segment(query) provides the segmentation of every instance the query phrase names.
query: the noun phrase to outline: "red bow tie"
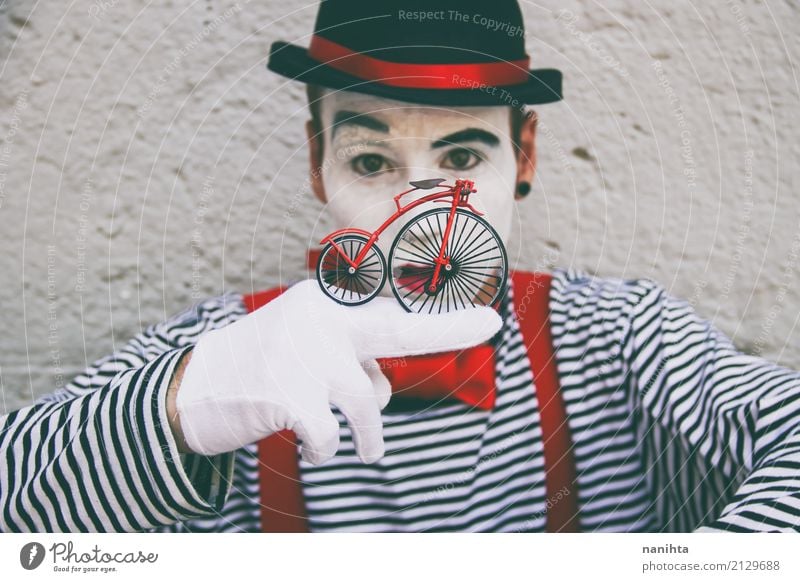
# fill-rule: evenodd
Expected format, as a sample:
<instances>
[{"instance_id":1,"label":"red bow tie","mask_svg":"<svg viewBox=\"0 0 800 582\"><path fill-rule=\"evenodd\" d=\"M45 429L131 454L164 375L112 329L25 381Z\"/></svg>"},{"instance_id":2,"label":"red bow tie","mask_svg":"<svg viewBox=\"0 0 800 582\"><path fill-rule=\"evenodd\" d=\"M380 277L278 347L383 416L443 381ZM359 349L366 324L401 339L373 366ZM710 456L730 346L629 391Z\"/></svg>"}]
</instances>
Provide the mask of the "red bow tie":
<instances>
[{"instance_id":1,"label":"red bow tie","mask_svg":"<svg viewBox=\"0 0 800 582\"><path fill-rule=\"evenodd\" d=\"M378 358L378 363L391 384L393 396L417 398L427 400L440 400L454 397L469 405L488 410L493 408L495 401L495 358L494 347L487 343L468 349L401 358ZM320 253L320 249L309 249L307 253L307 265L310 270L314 270Z\"/></svg>"},{"instance_id":2,"label":"red bow tie","mask_svg":"<svg viewBox=\"0 0 800 582\"><path fill-rule=\"evenodd\" d=\"M378 358L378 364L391 383L393 396L410 397L428 400L437 400L456 398L472 406L491 411L495 402L495 350L491 345L483 344L469 349L401 358Z\"/></svg>"}]
</instances>

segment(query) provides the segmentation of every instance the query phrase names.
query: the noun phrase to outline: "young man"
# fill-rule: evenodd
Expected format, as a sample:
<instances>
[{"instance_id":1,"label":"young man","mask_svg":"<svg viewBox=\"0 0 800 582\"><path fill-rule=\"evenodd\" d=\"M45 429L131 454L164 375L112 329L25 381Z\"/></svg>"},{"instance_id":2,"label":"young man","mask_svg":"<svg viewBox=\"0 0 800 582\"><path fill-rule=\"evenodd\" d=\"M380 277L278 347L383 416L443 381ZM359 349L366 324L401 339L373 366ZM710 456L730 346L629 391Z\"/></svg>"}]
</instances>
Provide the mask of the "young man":
<instances>
[{"instance_id":1,"label":"young man","mask_svg":"<svg viewBox=\"0 0 800 582\"><path fill-rule=\"evenodd\" d=\"M616 531L800 530L800 373L739 352L727 337L653 280L603 278L560 267L553 272L544 305L549 312L555 368L532 368L542 354L527 348L520 298L537 290L510 286L497 312L487 307L436 315L408 314L389 296L355 307L340 306L324 296L314 280L295 283L257 309L253 297L232 293L207 300L137 335L119 352L98 361L65 388L3 418L0 439L0 528L4 531L260 531L265 528L263 502L279 521L281 506L272 456L263 444L292 429L302 444L278 473L296 466L305 528L311 531ZM527 195L534 175L536 116L522 116L519 106L560 100L560 74L550 69L529 70L521 31L522 21L516 2L499 0L474 10L465 2L427 1L412 11L408 2L359 3L330 0L322 3L309 50L276 42L269 63L271 70L308 83L312 116L308 129L314 190L338 225L372 229L394 208L391 196L415 178L470 177L480 186L475 203L506 241L510 233L514 201ZM378 359L404 356L412 368L420 354L468 348L488 348L492 354L488 400L407 398L382 372ZM547 369L555 370L565 418L547 426L551 400L543 396ZM561 461L549 452L558 434L569 434L567 487L553 492ZM556 529L551 518L566 507L572 512ZM396 230L379 240L385 254Z\"/></svg>"}]
</instances>

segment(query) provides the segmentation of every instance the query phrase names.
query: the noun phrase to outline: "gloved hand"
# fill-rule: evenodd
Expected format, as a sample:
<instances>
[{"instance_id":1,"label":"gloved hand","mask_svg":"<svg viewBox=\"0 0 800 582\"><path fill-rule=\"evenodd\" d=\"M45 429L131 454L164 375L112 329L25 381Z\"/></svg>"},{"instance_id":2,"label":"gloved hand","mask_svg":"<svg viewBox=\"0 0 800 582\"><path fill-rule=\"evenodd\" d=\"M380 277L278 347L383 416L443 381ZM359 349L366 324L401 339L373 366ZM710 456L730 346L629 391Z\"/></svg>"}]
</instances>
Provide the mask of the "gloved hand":
<instances>
[{"instance_id":1,"label":"gloved hand","mask_svg":"<svg viewBox=\"0 0 800 582\"><path fill-rule=\"evenodd\" d=\"M434 316L407 312L393 298L377 297L362 306L342 306L324 295L315 280L311 279L293 285L272 301L228 326L202 335L193 349L177 393L176 405L185 439L192 452L209 455L235 450L280 430L293 429L301 441L301 458L313 464L321 464L336 453L339 443L339 425L329 406L333 403L344 415L352 431L355 447L362 462L374 462L384 455L383 429L380 411L389 403L392 388L374 358L399 357L467 348L485 342L501 328L501 317L490 307L477 307Z\"/></svg>"}]
</instances>

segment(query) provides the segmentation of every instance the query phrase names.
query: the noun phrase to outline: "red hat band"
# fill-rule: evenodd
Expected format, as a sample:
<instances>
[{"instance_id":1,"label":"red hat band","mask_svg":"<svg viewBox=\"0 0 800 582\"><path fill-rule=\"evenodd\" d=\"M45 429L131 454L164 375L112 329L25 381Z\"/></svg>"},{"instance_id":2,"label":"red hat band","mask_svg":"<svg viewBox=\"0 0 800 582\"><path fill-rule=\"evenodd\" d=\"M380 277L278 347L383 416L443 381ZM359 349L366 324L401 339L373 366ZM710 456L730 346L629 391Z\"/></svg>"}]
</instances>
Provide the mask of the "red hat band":
<instances>
[{"instance_id":1,"label":"red hat band","mask_svg":"<svg viewBox=\"0 0 800 582\"><path fill-rule=\"evenodd\" d=\"M529 56L518 60L477 63L437 64L401 63L381 60L362 53L355 52L342 45L315 34L312 38L308 50L309 56L316 60L340 71L364 80L377 81L385 85L408 88L431 89L461 89L478 88L482 86L505 86L525 83L529 76Z\"/></svg>"}]
</instances>

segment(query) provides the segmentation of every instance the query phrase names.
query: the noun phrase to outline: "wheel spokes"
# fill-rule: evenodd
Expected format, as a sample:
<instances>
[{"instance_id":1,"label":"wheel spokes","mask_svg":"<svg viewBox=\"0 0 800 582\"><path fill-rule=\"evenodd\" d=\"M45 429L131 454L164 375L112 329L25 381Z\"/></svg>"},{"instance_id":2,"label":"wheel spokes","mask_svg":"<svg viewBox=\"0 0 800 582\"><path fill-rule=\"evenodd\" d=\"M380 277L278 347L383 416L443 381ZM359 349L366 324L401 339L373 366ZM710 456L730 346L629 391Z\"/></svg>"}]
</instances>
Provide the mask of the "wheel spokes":
<instances>
[{"instance_id":1,"label":"wheel spokes","mask_svg":"<svg viewBox=\"0 0 800 582\"><path fill-rule=\"evenodd\" d=\"M433 313L465 308L471 305L489 305L494 303L499 296L507 274L505 254L499 237L484 221L473 214L459 211L455 215L445 247L444 257L449 261L449 271L442 266L435 290L429 290L449 218L449 210L442 209L426 213L414 219L401 232L390 255L392 284L399 301L410 311Z\"/></svg>"},{"instance_id":2,"label":"wheel spokes","mask_svg":"<svg viewBox=\"0 0 800 582\"><path fill-rule=\"evenodd\" d=\"M319 260L318 277L324 292L340 303L351 304L358 304L369 300L379 291L385 279L385 263L377 247L371 246L367 251L361 263L351 273L351 266L348 260L354 261L362 251L367 243L366 239L356 235L344 235L334 240L340 251L330 243L325 249Z\"/></svg>"}]
</instances>

